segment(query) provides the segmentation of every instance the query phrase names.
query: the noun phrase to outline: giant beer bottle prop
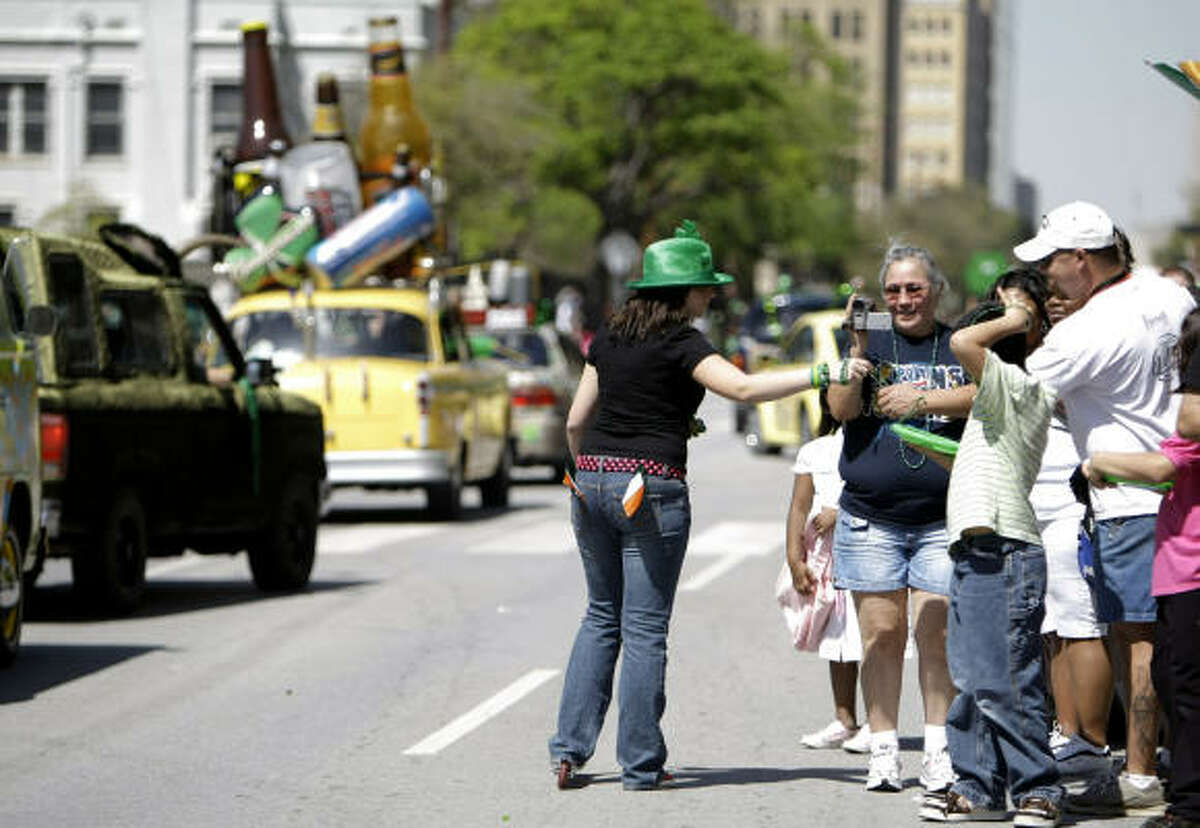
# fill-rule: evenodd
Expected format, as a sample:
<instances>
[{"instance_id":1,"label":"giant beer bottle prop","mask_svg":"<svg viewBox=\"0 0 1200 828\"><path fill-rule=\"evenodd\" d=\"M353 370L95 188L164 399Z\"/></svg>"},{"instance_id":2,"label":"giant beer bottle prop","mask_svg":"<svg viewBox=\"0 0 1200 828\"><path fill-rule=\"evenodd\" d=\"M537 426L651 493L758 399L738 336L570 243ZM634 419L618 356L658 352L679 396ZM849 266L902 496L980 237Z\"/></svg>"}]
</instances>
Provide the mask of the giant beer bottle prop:
<instances>
[{"instance_id":1,"label":"giant beer bottle prop","mask_svg":"<svg viewBox=\"0 0 1200 828\"><path fill-rule=\"evenodd\" d=\"M244 200L258 187L264 159L268 156L271 141L282 141L285 149L291 146L291 140L283 123L273 69L267 43L267 25L262 22L248 22L241 26L243 42L243 105L242 120L235 151L235 187Z\"/></svg>"},{"instance_id":2,"label":"giant beer bottle prop","mask_svg":"<svg viewBox=\"0 0 1200 828\"><path fill-rule=\"evenodd\" d=\"M414 107L395 17L372 18L369 22L370 34L369 52L371 65L368 110L358 136L358 156L363 178L362 189L363 207L367 208L396 186L390 175L397 145L408 144L413 162L420 167L428 166L431 159L431 139L429 129Z\"/></svg>"}]
</instances>

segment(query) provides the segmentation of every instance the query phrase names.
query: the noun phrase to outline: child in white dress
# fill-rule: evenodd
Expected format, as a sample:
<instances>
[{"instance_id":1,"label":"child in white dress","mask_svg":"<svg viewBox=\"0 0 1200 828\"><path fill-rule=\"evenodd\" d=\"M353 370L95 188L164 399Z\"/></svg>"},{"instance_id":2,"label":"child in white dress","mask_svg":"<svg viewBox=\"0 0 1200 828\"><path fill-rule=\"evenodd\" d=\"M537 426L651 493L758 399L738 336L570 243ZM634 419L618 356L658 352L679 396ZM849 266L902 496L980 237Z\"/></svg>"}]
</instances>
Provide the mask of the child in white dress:
<instances>
[{"instance_id":1,"label":"child in white dress","mask_svg":"<svg viewBox=\"0 0 1200 828\"><path fill-rule=\"evenodd\" d=\"M829 543L836 522L837 506L842 488L838 467L843 442L841 430L801 445L793 466L794 482L787 523L787 565L791 573L792 586L798 593L805 593L814 588L816 575L807 565L808 551L805 545L806 528L811 525L817 538ZM844 590L836 590L835 603L822 634L817 653L828 662L836 717L822 729L802 736L801 745L815 749L841 747L849 752L864 753L870 750L870 727L857 725L856 690L862 648L860 634L853 602Z\"/></svg>"}]
</instances>

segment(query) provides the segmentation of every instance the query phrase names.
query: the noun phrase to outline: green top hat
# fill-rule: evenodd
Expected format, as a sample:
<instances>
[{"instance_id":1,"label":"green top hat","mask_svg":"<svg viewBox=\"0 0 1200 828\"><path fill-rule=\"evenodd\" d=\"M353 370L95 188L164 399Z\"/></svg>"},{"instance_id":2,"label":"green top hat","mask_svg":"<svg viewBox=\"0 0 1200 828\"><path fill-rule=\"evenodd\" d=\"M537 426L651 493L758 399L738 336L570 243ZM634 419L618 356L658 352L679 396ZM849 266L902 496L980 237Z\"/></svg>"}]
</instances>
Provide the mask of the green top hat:
<instances>
[{"instance_id":1,"label":"green top hat","mask_svg":"<svg viewBox=\"0 0 1200 828\"><path fill-rule=\"evenodd\" d=\"M629 283L628 287L632 289L647 289L684 286L715 286L733 282L732 276L714 271L711 247L701 238L692 221L684 220L675 232L675 237L658 241L648 246L645 250L641 280Z\"/></svg>"}]
</instances>

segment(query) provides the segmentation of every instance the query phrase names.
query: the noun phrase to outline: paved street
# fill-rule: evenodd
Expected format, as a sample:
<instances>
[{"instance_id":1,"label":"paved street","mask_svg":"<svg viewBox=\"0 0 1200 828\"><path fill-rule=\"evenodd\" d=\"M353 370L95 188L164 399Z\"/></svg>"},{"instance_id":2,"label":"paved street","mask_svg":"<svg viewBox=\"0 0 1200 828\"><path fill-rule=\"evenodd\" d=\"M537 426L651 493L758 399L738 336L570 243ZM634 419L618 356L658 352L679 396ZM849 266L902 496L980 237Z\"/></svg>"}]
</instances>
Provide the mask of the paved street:
<instances>
[{"instance_id":1,"label":"paved street","mask_svg":"<svg viewBox=\"0 0 1200 828\"><path fill-rule=\"evenodd\" d=\"M79 617L68 598L69 566L53 561L37 591L20 660L0 678L0 826L308 826L355 825L472 826L675 826L916 825L921 732L913 663L908 664L901 732L907 790L896 795L863 792L865 759L836 751L801 751L797 739L832 717L826 667L813 655L792 652L771 592L782 556L783 517L790 490L789 457L752 458L730 433L728 403L710 400L704 406L709 432L692 443L693 534L673 623L665 727L678 785L646 794L622 792L614 756L615 708L591 765L592 785L572 792L555 791L546 753L567 655L584 602L583 582L570 537L565 489L533 481L515 488L511 510L484 513L471 489L462 521L452 524L425 522L420 494L339 493L321 533L312 589L300 595L266 598L253 589L244 557L189 557L152 560L145 606L133 618L98 622ZM1128 819L1085 824L1138 825Z\"/></svg>"}]
</instances>

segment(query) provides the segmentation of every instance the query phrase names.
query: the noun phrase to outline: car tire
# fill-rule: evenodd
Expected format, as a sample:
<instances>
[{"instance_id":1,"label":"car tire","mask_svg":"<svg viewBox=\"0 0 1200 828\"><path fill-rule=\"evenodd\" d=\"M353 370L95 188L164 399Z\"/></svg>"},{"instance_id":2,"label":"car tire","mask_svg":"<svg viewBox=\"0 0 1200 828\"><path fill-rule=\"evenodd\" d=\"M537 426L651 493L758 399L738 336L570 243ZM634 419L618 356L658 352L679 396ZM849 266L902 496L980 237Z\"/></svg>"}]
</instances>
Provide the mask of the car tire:
<instances>
[{"instance_id":1,"label":"car tire","mask_svg":"<svg viewBox=\"0 0 1200 828\"><path fill-rule=\"evenodd\" d=\"M315 559L317 527L319 516L316 484L308 475L292 475L284 486L268 524L248 550L249 564L255 585L263 592L300 590L308 584Z\"/></svg>"},{"instance_id":2,"label":"car tire","mask_svg":"<svg viewBox=\"0 0 1200 828\"><path fill-rule=\"evenodd\" d=\"M99 611L117 614L128 614L138 606L144 593L146 560L148 544L145 514L138 495L132 489L122 489L115 495L102 519L96 545L82 545L72 554L72 571L74 588L88 604Z\"/></svg>"},{"instance_id":3,"label":"car tire","mask_svg":"<svg viewBox=\"0 0 1200 828\"><path fill-rule=\"evenodd\" d=\"M455 520L460 516L463 479L462 466L456 459L448 469L449 479L444 482L426 487L427 507L429 513L435 520Z\"/></svg>"},{"instance_id":4,"label":"car tire","mask_svg":"<svg viewBox=\"0 0 1200 828\"><path fill-rule=\"evenodd\" d=\"M767 444L764 439L762 433L759 413L756 406L747 413L745 437L744 439L746 444L754 454L763 455L771 455L780 453L781 447Z\"/></svg>"},{"instance_id":5,"label":"car tire","mask_svg":"<svg viewBox=\"0 0 1200 828\"><path fill-rule=\"evenodd\" d=\"M513 464L513 448L511 442L506 442L497 469L493 475L480 483L481 503L486 508L506 508L509 503L509 494L511 483L511 471Z\"/></svg>"},{"instance_id":6,"label":"car tire","mask_svg":"<svg viewBox=\"0 0 1200 828\"><path fill-rule=\"evenodd\" d=\"M12 664L18 652L26 593L25 582L22 573L22 558L20 540L14 527L8 527L3 537L0 547L0 667L6 667Z\"/></svg>"}]
</instances>

